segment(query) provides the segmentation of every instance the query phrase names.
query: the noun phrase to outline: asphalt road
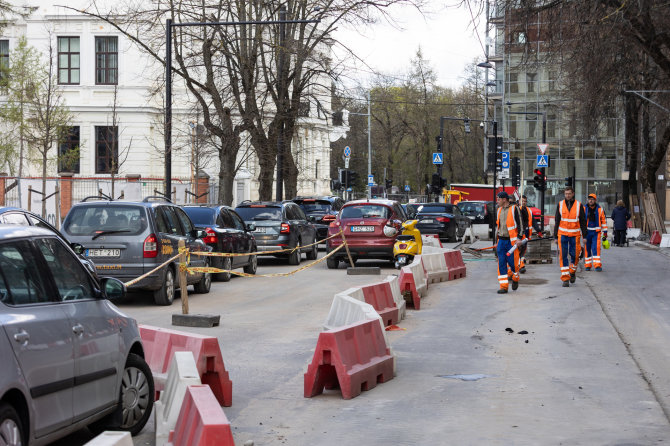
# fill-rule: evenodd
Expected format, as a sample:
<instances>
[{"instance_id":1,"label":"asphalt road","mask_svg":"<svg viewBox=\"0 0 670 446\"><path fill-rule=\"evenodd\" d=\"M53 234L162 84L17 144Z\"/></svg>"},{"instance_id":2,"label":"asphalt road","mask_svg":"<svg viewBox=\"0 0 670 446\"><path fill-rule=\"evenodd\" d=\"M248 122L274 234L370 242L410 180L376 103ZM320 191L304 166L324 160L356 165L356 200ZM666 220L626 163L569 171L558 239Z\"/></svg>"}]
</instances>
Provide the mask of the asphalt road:
<instances>
[{"instance_id":1,"label":"asphalt road","mask_svg":"<svg viewBox=\"0 0 670 446\"><path fill-rule=\"evenodd\" d=\"M467 262L467 278L431 285L419 311L408 310L407 317L399 325L407 330L387 332L397 358L397 377L347 402L334 390L310 399L303 398L303 373L311 360L322 323L328 313L333 294L353 286L378 280L378 276L347 276L344 268L329 271L324 264L287 278L234 278L228 283L215 282L209 295L190 294L191 313L221 314L221 325L212 329L186 329L219 337L225 364L233 383L233 406L224 410L232 426L236 445L252 440L255 445L376 445L491 444L495 445L580 444L658 444L670 438L670 379L667 372L670 368L670 313L670 259L659 252L631 246L603 251L604 272L579 272L576 285L562 289L557 265L530 265L518 291L498 296L495 264L491 256ZM180 311L179 299L170 307L154 307L149 296L138 295L118 305L142 324L170 327L171 314ZM261 261L259 273L290 271L291 267L275 259ZM135 445L154 445L152 422L134 440ZM84 430L56 444L82 444L91 436ZM383 267L382 275L396 273L386 264L376 264Z\"/></svg>"}]
</instances>

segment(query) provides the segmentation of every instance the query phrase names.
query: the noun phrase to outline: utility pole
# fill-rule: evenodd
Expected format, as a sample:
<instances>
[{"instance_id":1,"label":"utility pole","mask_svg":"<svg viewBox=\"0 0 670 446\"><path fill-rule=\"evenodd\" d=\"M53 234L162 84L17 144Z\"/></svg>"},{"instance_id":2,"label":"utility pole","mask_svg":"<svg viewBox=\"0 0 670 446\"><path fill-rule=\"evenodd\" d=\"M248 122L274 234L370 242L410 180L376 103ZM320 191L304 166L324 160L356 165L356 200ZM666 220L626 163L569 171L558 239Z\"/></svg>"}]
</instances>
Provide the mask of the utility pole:
<instances>
[{"instance_id":1,"label":"utility pole","mask_svg":"<svg viewBox=\"0 0 670 446\"><path fill-rule=\"evenodd\" d=\"M284 104L284 95L285 89L283 72L284 70L284 57L285 35L285 24L283 23L286 19L286 7L282 5L279 12L280 24L279 23L280 42L278 52L277 94L279 98L279 104ZM276 201L281 202L283 199L283 153L284 149L283 134L284 126L283 121L283 117L277 119L278 124L277 131L277 164ZM277 115L284 112L283 107L280 106L281 110L276 110Z\"/></svg>"},{"instance_id":2,"label":"utility pole","mask_svg":"<svg viewBox=\"0 0 670 446\"><path fill-rule=\"evenodd\" d=\"M370 132L371 126L371 94L369 89L368 91L367 99L368 103L368 115L367 113L368 121L368 178L372 175L371 164L372 166L371 159L371 130ZM368 199L372 198L371 197L371 187L372 186L368 185Z\"/></svg>"}]
</instances>

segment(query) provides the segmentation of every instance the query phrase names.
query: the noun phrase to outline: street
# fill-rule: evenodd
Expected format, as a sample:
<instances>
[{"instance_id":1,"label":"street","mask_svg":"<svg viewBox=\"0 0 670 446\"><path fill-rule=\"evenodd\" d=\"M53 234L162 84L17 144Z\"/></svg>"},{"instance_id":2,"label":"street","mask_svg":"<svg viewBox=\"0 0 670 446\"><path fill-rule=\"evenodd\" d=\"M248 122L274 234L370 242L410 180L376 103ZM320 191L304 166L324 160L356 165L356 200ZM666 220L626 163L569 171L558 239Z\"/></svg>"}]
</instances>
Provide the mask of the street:
<instances>
[{"instance_id":1,"label":"street","mask_svg":"<svg viewBox=\"0 0 670 446\"><path fill-rule=\"evenodd\" d=\"M430 285L419 311L410 310L399 326L407 330L387 332L397 359L397 377L351 400L343 400L337 390L309 399L303 398L303 377L334 294L351 286L370 283L395 271L386 264L360 261L361 265L382 265L382 276L347 276L344 268L329 271L323 263L289 278L234 278L228 283L214 282L210 295L189 294L191 313L221 314L221 326L209 329L173 328L218 336L233 385L233 406L225 409L237 445L252 440L255 445L436 444L655 444L670 438L670 377L670 355L666 347L670 341L670 311L667 274L670 258L657 251L632 245L628 248L614 248L603 252L604 272L578 272L576 285L562 289L557 264L529 265L518 290L502 296L495 293L498 286L492 254L475 260L466 254L467 278ZM149 296L138 295L118 304L120 308L143 324L170 327L171 314L182 310L178 301L170 307L156 307ZM258 274L292 270L278 259L260 260ZM154 445L152 420L134 440L134 445ZM85 429L55 444L82 444L91 437Z\"/></svg>"}]
</instances>

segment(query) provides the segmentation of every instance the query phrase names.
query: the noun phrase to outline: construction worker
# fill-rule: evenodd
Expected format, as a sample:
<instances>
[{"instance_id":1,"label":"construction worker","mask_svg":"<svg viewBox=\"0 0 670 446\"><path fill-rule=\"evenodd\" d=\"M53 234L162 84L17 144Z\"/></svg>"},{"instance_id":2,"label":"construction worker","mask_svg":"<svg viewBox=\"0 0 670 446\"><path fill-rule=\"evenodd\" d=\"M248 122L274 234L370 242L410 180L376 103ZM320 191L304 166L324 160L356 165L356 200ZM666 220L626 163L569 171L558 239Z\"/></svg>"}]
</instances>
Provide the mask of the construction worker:
<instances>
[{"instance_id":1,"label":"construction worker","mask_svg":"<svg viewBox=\"0 0 670 446\"><path fill-rule=\"evenodd\" d=\"M561 279L563 283L563 287L569 287L570 283L574 283L576 279L576 266L579 260L579 246L584 244L584 240L586 236L586 221L583 207L574 197L574 189L568 185L564 192L565 199L558 202L555 218L554 236L557 240L559 255L559 261L561 273Z\"/></svg>"},{"instance_id":2,"label":"construction worker","mask_svg":"<svg viewBox=\"0 0 670 446\"><path fill-rule=\"evenodd\" d=\"M607 239L607 221L603 210L596 201L596 195L592 193L588 195L587 204L584 209L587 225L586 245L585 268L589 272L593 266L596 271L602 271L601 250L601 235L603 241Z\"/></svg>"},{"instance_id":3,"label":"construction worker","mask_svg":"<svg viewBox=\"0 0 670 446\"><path fill-rule=\"evenodd\" d=\"M518 207L510 205L509 196L506 192L502 191L497 194L498 209L497 214L496 250L498 259L498 277L500 289L496 293L501 294L507 293L509 284L508 269L511 273L512 285L512 290L516 290L519 285L519 275L518 271L519 257L519 248L521 244L519 233L523 228ZM507 256L507 252L516 244L517 248L512 255Z\"/></svg>"},{"instance_id":4,"label":"construction worker","mask_svg":"<svg viewBox=\"0 0 670 446\"><path fill-rule=\"evenodd\" d=\"M532 235L532 226L533 222L532 211L528 208L527 203L527 199L526 195L522 195L521 201L520 212L522 222L524 229L523 238L530 239ZM519 273L525 273L526 271L525 266L526 262L525 255L527 244L523 244L519 249L520 262L520 266Z\"/></svg>"}]
</instances>

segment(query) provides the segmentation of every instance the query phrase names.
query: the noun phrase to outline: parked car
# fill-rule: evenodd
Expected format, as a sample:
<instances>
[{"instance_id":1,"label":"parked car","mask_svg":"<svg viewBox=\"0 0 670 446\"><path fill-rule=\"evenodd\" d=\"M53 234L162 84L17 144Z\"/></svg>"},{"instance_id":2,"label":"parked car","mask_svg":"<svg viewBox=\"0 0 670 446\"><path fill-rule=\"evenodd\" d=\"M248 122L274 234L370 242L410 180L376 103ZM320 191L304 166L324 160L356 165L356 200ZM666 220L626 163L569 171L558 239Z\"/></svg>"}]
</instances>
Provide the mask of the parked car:
<instances>
[{"instance_id":1,"label":"parked car","mask_svg":"<svg viewBox=\"0 0 670 446\"><path fill-rule=\"evenodd\" d=\"M1 225L0 230L0 325L6 336L0 336L0 433L0 444L45 445L89 425L95 433L107 429L124 429L135 435L144 427L152 411L154 392L152 373L144 359L144 352L136 320L125 315L107 299L122 298L125 294L125 286L119 280L106 277L98 280L83 266L69 246L51 231L34 227Z\"/></svg>"},{"instance_id":2,"label":"parked car","mask_svg":"<svg viewBox=\"0 0 670 446\"><path fill-rule=\"evenodd\" d=\"M89 259L84 256L84 249L81 244L71 242L59 231L53 226L41 217L31 212L21 208L9 207L0 207L0 224L21 225L37 226L48 230L54 233L73 249L82 263L92 274L97 275L94 263Z\"/></svg>"},{"instance_id":3,"label":"parked car","mask_svg":"<svg viewBox=\"0 0 670 446\"><path fill-rule=\"evenodd\" d=\"M454 242L465 233L465 231L471 224L470 218L462 214L458 206L447 203L423 203L418 206L417 213L415 217L418 221L416 228L423 234L436 234L442 240Z\"/></svg>"},{"instance_id":4,"label":"parked car","mask_svg":"<svg viewBox=\"0 0 670 446\"><path fill-rule=\"evenodd\" d=\"M274 202L256 202L246 201L238 205L235 210L247 225L255 225L254 234L258 248L258 252L279 257L285 257L290 265L298 265L301 260L301 253L306 253L307 260L316 260L318 253L316 229L298 205L292 201ZM294 248L300 245L307 247L298 249L292 252L272 253L275 251Z\"/></svg>"},{"instance_id":5,"label":"parked car","mask_svg":"<svg viewBox=\"0 0 670 446\"><path fill-rule=\"evenodd\" d=\"M335 235L342 229L351 254L354 261L362 258L379 259L393 261L393 248L401 223L407 219L404 210L397 201L383 199L372 199L370 200L358 200L345 203L339 213L337 219L329 226L329 236ZM337 253L327 259L327 268L336 269L341 261L346 261L347 254L345 249L340 249ZM327 241L327 252L331 252L342 244L342 237L335 237Z\"/></svg>"},{"instance_id":6,"label":"parked car","mask_svg":"<svg viewBox=\"0 0 670 446\"><path fill-rule=\"evenodd\" d=\"M253 232L255 228L254 224L247 225L233 209L227 206L216 206L212 207L200 206L183 206L184 210L194 223L195 227L205 231L206 235L203 240L215 252L242 254L249 253L254 253L258 250ZM238 268L243 268L246 274L255 274L257 270L257 255L251 255L247 256L217 257L211 257L211 266L229 271ZM231 277L231 272L217 273L214 277L223 281L229 281Z\"/></svg>"},{"instance_id":7,"label":"parked car","mask_svg":"<svg viewBox=\"0 0 670 446\"><path fill-rule=\"evenodd\" d=\"M327 237L329 224L336 219L337 214L345 202L342 198L335 196L325 196L321 197L298 197L291 200L299 205L308 218L313 217L313 223L316 229L319 242Z\"/></svg>"},{"instance_id":8,"label":"parked car","mask_svg":"<svg viewBox=\"0 0 670 446\"><path fill-rule=\"evenodd\" d=\"M495 204L491 201L460 201L457 205L463 215L467 216L471 220L472 224L489 224L489 236L492 236L495 231L496 221L496 209Z\"/></svg>"},{"instance_id":9,"label":"parked car","mask_svg":"<svg viewBox=\"0 0 670 446\"><path fill-rule=\"evenodd\" d=\"M138 277L156 268L178 253L178 244L181 239L190 251L203 251L210 250L202 239L207 233L195 228L189 217L180 207L166 201L160 197L147 197L141 202L119 201L86 201L74 204L63 222L63 231L69 239L82 245L86 256L93 260L99 273L115 277L125 282ZM179 286L177 278L179 261L175 259L168 265L131 286L131 290L152 290L155 303L159 305L171 305L174 299L175 289ZM211 284L211 273L187 274L187 283L194 286L195 292L208 294ZM209 266L209 256L189 255L189 266Z\"/></svg>"}]
</instances>

